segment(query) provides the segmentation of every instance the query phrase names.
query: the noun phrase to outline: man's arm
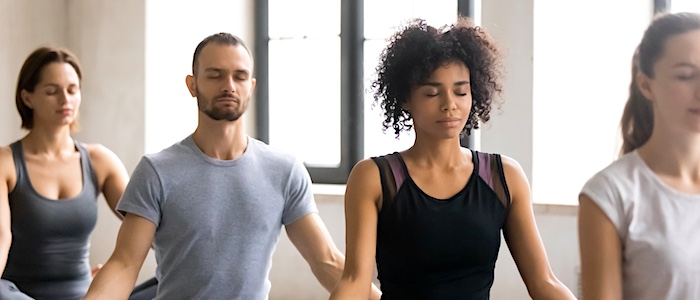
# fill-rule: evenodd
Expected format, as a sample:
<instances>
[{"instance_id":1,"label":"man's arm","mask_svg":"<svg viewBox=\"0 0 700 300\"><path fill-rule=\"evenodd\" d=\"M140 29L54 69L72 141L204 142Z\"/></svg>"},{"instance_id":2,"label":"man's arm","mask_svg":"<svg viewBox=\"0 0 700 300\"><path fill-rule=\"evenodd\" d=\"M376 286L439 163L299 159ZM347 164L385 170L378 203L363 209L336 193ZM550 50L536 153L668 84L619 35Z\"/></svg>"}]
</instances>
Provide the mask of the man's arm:
<instances>
[{"instance_id":1,"label":"man's arm","mask_svg":"<svg viewBox=\"0 0 700 300\"><path fill-rule=\"evenodd\" d=\"M338 250L320 217L315 213L310 213L291 224L286 226L287 233L291 241L310 266L313 273L326 290L332 292L342 275L345 261L344 255ZM381 294L376 286L372 286L372 292L369 299L379 299Z\"/></svg>"},{"instance_id":2,"label":"man's arm","mask_svg":"<svg viewBox=\"0 0 700 300\"><path fill-rule=\"evenodd\" d=\"M118 235L115 249L112 255L94 279L89 289L85 299L127 299L135 285L136 280L154 237L156 227L154 223L140 216L130 213L125 216Z\"/></svg>"}]
</instances>

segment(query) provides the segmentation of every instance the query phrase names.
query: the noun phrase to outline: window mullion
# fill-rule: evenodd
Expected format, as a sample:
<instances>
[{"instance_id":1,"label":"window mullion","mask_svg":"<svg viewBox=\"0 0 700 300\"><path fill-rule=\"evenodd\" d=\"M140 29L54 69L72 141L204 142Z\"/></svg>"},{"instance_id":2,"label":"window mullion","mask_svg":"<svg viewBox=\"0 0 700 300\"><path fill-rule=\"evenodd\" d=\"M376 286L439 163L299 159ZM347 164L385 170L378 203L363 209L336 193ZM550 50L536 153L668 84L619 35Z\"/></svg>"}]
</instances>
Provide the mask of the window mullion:
<instances>
[{"instance_id":1,"label":"window mullion","mask_svg":"<svg viewBox=\"0 0 700 300\"><path fill-rule=\"evenodd\" d=\"M254 22L256 31L255 36L255 57L254 76L258 79L256 83L255 96L255 112L256 138L266 143L270 143L269 134L270 127L269 123L269 70L268 66L269 58L269 44L270 40L269 33L269 11L268 0L255 1L254 14Z\"/></svg>"}]
</instances>

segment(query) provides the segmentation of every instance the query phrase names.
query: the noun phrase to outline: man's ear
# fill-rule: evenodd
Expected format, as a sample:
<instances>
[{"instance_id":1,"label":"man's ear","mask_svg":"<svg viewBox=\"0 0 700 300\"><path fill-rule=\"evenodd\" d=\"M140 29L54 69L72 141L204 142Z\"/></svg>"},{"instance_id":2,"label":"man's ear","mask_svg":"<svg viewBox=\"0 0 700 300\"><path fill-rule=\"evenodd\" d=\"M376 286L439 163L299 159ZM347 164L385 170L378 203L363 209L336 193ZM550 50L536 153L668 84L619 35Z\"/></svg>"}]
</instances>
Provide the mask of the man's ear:
<instances>
[{"instance_id":1,"label":"man's ear","mask_svg":"<svg viewBox=\"0 0 700 300\"><path fill-rule=\"evenodd\" d=\"M651 90L651 80L647 75L642 72L637 72L635 80L636 80L637 87L645 98L652 101L655 99Z\"/></svg>"},{"instance_id":2,"label":"man's ear","mask_svg":"<svg viewBox=\"0 0 700 300\"><path fill-rule=\"evenodd\" d=\"M33 109L30 98L31 94L26 90L24 89L20 91L20 96L24 104L31 109Z\"/></svg>"},{"instance_id":3,"label":"man's ear","mask_svg":"<svg viewBox=\"0 0 700 300\"><path fill-rule=\"evenodd\" d=\"M189 91L192 97L195 97L197 93L196 92L196 78L192 75L187 75L186 78L186 84Z\"/></svg>"}]
</instances>

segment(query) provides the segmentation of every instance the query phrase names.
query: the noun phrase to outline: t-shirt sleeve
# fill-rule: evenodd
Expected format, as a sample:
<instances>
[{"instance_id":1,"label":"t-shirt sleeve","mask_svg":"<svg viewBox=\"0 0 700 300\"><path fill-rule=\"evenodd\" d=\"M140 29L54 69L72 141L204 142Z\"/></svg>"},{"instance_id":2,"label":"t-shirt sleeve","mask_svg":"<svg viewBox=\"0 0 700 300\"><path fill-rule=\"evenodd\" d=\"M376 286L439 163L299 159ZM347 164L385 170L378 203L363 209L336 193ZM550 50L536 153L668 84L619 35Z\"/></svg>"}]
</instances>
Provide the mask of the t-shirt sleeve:
<instances>
[{"instance_id":1,"label":"t-shirt sleeve","mask_svg":"<svg viewBox=\"0 0 700 300\"><path fill-rule=\"evenodd\" d=\"M295 160L291 170L285 193L286 194L286 198L282 221L283 225L288 225L294 222L300 218L310 213L318 212L314 198L311 189L311 180L307 170L300 161Z\"/></svg>"},{"instance_id":2,"label":"t-shirt sleeve","mask_svg":"<svg viewBox=\"0 0 700 300\"><path fill-rule=\"evenodd\" d=\"M625 230L624 221L624 214L622 202L618 189L612 183L603 171L592 177L582 188L581 193L587 196L600 208L613 224L621 236L623 235Z\"/></svg>"},{"instance_id":3,"label":"t-shirt sleeve","mask_svg":"<svg viewBox=\"0 0 700 300\"><path fill-rule=\"evenodd\" d=\"M132 213L140 216L152 222L158 227L161 217L161 202L163 194L163 190L160 179L150 160L144 156L136 167L122 196L117 206L117 210L123 215L127 213Z\"/></svg>"}]
</instances>

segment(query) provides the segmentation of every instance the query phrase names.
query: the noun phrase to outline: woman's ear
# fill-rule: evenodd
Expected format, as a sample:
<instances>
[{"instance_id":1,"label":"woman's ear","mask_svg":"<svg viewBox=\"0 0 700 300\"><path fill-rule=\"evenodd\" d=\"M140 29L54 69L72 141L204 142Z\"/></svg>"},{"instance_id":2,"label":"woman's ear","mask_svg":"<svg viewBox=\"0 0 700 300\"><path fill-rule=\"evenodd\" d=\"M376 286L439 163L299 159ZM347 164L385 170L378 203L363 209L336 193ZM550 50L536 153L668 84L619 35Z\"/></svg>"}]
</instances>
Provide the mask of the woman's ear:
<instances>
[{"instance_id":1,"label":"woman's ear","mask_svg":"<svg viewBox=\"0 0 700 300\"><path fill-rule=\"evenodd\" d=\"M31 93L24 89L20 91L20 96L24 104L31 109L33 109L33 107L31 103Z\"/></svg>"},{"instance_id":2,"label":"woman's ear","mask_svg":"<svg viewBox=\"0 0 700 300\"><path fill-rule=\"evenodd\" d=\"M636 81L637 87L643 96L647 99L653 101L654 97L651 88L651 79L647 75L642 72L637 72L636 77Z\"/></svg>"},{"instance_id":3,"label":"woman's ear","mask_svg":"<svg viewBox=\"0 0 700 300\"><path fill-rule=\"evenodd\" d=\"M409 101L405 101L401 106L402 109L410 113L411 107L410 103Z\"/></svg>"}]
</instances>

